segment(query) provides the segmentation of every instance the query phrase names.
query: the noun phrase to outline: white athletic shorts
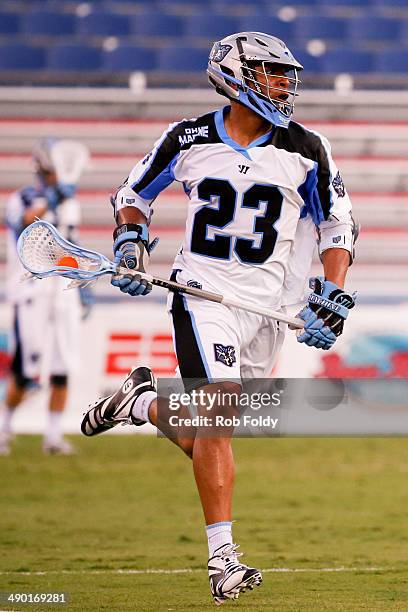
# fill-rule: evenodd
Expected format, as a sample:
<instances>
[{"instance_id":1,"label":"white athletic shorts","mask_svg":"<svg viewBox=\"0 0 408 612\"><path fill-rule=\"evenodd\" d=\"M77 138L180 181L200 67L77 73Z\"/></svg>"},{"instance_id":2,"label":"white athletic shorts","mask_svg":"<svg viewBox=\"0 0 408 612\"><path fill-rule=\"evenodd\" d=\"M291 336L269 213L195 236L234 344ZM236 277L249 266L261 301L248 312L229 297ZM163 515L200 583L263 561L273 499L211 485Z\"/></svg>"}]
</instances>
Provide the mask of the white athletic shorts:
<instances>
[{"instance_id":1,"label":"white athletic shorts","mask_svg":"<svg viewBox=\"0 0 408 612\"><path fill-rule=\"evenodd\" d=\"M190 296L175 293L169 295L168 308L172 318L173 328L173 340L181 377L191 388L211 382L218 379L236 381L242 379L262 378L270 376L284 339L286 325L265 317ZM185 284L188 280L186 274L176 270L172 275L172 280Z\"/></svg>"},{"instance_id":2,"label":"white athletic shorts","mask_svg":"<svg viewBox=\"0 0 408 612\"><path fill-rule=\"evenodd\" d=\"M60 278L50 278L34 281L31 296L15 304L13 344L12 349L14 355L12 363L12 370L18 383L22 386L40 378L45 369L50 376L67 376L78 357L78 349L80 314L80 302L77 290L63 290L67 284L67 280Z\"/></svg>"}]
</instances>

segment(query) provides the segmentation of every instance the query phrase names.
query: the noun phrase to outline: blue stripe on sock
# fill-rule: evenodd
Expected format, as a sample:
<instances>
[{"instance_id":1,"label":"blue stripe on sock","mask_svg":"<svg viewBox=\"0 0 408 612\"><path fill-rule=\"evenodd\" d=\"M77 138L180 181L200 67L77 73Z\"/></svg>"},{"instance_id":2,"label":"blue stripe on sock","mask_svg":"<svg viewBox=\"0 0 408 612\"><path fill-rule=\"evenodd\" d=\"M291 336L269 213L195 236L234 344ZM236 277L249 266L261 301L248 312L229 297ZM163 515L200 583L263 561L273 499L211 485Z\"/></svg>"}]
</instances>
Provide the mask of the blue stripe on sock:
<instances>
[{"instance_id":1,"label":"blue stripe on sock","mask_svg":"<svg viewBox=\"0 0 408 612\"><path fill-rule=\"evenodd\" d=\"M224 521L226 522L219 522L214 524L208 525L206 527L207 530L210 529L216 528L225 525L232 526L232 522Z\"/></svg>"}]
</instances>

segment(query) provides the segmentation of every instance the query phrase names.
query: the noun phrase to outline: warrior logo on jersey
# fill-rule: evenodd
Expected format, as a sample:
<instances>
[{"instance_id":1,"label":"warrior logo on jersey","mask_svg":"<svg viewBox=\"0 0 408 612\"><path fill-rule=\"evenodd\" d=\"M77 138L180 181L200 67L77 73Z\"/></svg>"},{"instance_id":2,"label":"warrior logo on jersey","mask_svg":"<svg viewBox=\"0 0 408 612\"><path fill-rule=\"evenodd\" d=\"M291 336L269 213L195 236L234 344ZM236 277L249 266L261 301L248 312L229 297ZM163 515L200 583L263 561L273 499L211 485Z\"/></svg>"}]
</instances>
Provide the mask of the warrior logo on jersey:
<instances>
[{"instance_id":1,"label":"warrior logo on jersey","mask_svg":"<svg viewBox=\"0 0 408 612\"><path fill-rule=\"evenodd\" d=\"M211 57L211 61L220 62L225 58L228 53L232 48L232 46L227 44L223 45L219 42L214 45Z\"/></svg>"},{"instance_id":2,"label":"warrior logo on jersey","mask_svg":"<svg viewBox=\"0 0 408 612\"><path fill-rule=\"evenodd\" d=\"M345 196L345 186L342 178L339 171L338 171L332 182L333 187L336 192L340 198Z\"/></svg>"},{"instance_id":3,"label":"warrior logo on jersey","mask_svg":"<svg viewBox=\"0 0 408 612\"><path fill-rule=\"evenodd\" d=\"M222 344L214 343L214 348L215 360L220 362L229 367L232 367L236 362L235 349L232 345L225 346Z\"/></svg>"}]
</instances>

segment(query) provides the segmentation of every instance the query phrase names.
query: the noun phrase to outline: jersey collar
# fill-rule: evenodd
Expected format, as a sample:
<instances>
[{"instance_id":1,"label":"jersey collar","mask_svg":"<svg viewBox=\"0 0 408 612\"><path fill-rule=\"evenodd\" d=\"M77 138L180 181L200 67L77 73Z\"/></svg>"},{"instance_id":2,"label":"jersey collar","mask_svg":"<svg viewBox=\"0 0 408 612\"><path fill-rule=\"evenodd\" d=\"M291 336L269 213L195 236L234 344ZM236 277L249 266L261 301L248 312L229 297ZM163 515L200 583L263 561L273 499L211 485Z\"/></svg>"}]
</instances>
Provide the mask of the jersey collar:
<instances>
[{"instance_id":1,"label":"jersey collar","mask_svg":"<svg viewBox=\"0 0 408 612\"><path fill-rule=\"evenodd\" d=\"M230 137L227 133L225 128L224 119L224 115L230 108L229 106L225 106L225 107L215 112L215 123L216 129L220 138L224 143L243 155L248 159L251 159L248 150L254 147L259 146L265 143L270 137L273 131L273 128L261 136L250 143L245 147L241 146Z\"/></svg>"}]
</instances>

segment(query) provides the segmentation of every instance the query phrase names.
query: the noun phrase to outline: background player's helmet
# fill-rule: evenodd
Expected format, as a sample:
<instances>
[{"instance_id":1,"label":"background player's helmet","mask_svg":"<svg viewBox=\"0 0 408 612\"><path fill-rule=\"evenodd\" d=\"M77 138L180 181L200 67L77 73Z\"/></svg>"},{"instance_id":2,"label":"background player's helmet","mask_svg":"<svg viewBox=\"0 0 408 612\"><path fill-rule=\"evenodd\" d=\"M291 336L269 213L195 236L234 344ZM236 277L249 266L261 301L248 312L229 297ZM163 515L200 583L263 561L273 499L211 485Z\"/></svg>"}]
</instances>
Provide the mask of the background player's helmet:
<instances>
[{"instance_id":1,"label":"background player's helmet","mask_svg":"<svg viewBox=\"0 0 408 612\"><path fill-rule=\"evenodd\" d=\"M221 94L246 106L274 125L287 128L294 108L294 103L299 82L298 71L304 68L293 56L282 40L266 34L255 32L243 32L228 36L214 44L210 54L207 71L210 83ZM262 90L258 81L261 74L268 84L268 77L274 76L270 69L278 65L285 68L285 78L288 84L286 89L278 89L268 86L266 95Z\"/></svg>"},{"instance_id":2,"label":"background player's helmet","mask_svg":"<svg viewBox=\"0 0 408 612\"><path fill-rule=\"evenodd\" d=\"M33 159L35 166L37 174L41 177L47 174L55 173L55 166L51 154L52 147L53 147L59 139L52 137L48 137L40 140L35 146L33 150Z\"/></svg>"}]
</instances>

